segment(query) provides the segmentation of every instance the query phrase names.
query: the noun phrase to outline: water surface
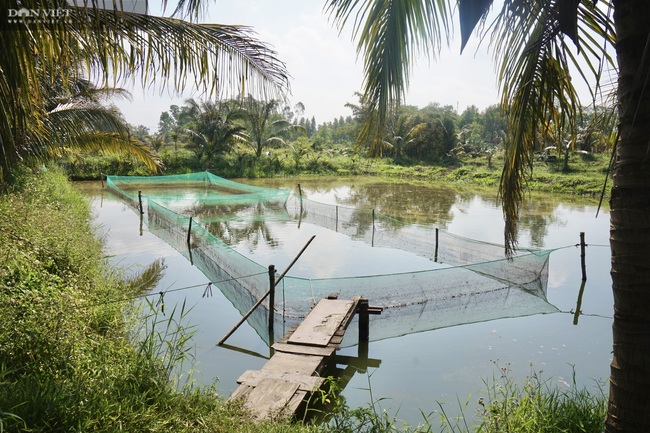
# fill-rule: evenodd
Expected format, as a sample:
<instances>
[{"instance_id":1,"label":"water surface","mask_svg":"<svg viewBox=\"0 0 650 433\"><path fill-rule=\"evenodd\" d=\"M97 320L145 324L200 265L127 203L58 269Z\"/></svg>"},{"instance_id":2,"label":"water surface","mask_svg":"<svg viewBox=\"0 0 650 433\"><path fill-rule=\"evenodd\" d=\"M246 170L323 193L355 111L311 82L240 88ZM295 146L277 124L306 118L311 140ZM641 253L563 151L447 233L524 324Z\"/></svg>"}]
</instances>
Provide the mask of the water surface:
<instances>
[{"instance_id":1,"label":"water surface","mask_svg":"<svg viewBox=\"0 0 650 433\"><path fill-rule=\"evenodd\" d=\"M607 210L601 210L596 219L596 206L591 203L569 203L550 197L530 202L521 219L519 245L556 250L550 256L547 300L558 312L454 326L369 343L368 357L381 361L379 365L355 374L345 388L344 395L352 406L368 405L372 395L384 409L414 425L422 421L420 410L427 414L438 409L438 402L443 403L449 415L458 414L457 400L470 402L465 414L470 419L485 388L483 381L501 373L499 368L507 365L515 378L522 378L534 369L559 387L571 387L574 368L578 384L596 391L596 385L607 378L611 359L611 324L612 304L608 241L609 217ZM131 269L137 269L163 257L168 268L154 293L165 291L164 301L169 304L185 301L193 307L190 319L196 330L196 379L203 383L216 382L220 392L226 397L237 386L236 380L246 369L260 369L270 349L247 323L234 333L226 348L215 345L242 316L216 288L206 297L207 278L178 252L140 226L138 215L108 192L87 187L112 263ZM406 182L385 181L374 178L344 179L282 179L241 181L262 186L296 189L298 182L305 197L326 203L371 209L411 223L434 225L457 235L488 242L502 243L504 225L501 210L493 197ZM415 270L432 266L431 261L400 251L375 248L316 226L302 225L299 229L290 221L268 223L252 219L246 222L234 222L226 228L234 247L262 264L274 264L282 270L312 234L323 240L318 247L307 251L294 270L297 275L357 275ZM586 232L588 278L582 299L578 324L574 325L576 304L581 283L579 232ZM342 354L356 356L357 347L342 348Z\"/></svg>"}]
</instances>

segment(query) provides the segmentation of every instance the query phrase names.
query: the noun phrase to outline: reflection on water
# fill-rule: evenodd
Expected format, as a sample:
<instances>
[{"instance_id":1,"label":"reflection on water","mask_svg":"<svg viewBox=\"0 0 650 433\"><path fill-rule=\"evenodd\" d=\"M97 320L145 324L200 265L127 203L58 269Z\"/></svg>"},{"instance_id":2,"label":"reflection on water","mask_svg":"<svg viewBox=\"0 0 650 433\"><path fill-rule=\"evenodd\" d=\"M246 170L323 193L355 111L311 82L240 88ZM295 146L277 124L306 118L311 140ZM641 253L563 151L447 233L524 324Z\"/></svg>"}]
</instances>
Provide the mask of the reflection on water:
<instances>
[{"instance_id":1,"label":"reflection on water","mask_svg":"<svg viewBox=\"0 0 650 433\"><path fill-rule=\"evenodd\" d=\"M437 409L437 401L444 403L449 416L457 414L455 399L465 401L471 394L469 417L484 389L483 380L495 374L495 364L510 364L514 378L522 377L533 369L560 386L570 381L574 365L578 384L593 389L594 383L607 377L611 348L611 297L609 277L608 216L604 211L595 219L595 206L588 204L569 204L547 198L542 201L530 200L520 223L520 245L559 249L550 255L547 299L560 312L456 326L370 343L367 356L382 361L379 368L370 367L366 376L359 374L352 376L344 394L350 404L363 406L368 403L370 386L375 398L383 398L381 406L414 425L421 421L420 409L426 414ZM490 197L424 186L357 178L353 179L310 180L282 179L246 181L264 186L294 188L300 183L306 197L327 203L368 208L397 218L424 225L433 224L459 235L489 242L502 243L503 217L498 204ZM387 269L390 273L402 266L430 266L431 261L412 254L408 257L393 257L391 249L371 248L364 242L347 240L346 247L339 246L347 236L304 223L298 228L296 222L264 219L258 225L258 209L232 209L237 218L231 221L211 220L217 231L235 242L239 251L248 254L253 249L257 261L283 269L312 233L317 235L322 251L308 249L295 271L304 275L332 275L338 272L350 275ZM265 361L261 358L214 345L242 316L218 291L210 299L201 297L205 285L195 290L181 291L166 296L166 302L186 300L194 306L192 320L199 332L195 338L200 382L210 383L217 377L219 390L226 396L236 387L235 379L247 369L259 369ZM110 196L95 195L94 204L115 263L144 265L165 254L168 270L156 291L206 283L206 278L175 251L145 230L142 237L138 236L138 216ZM253 329L245 325L232 336L228 343L259 354L268 354L268 348ZM582 315L576 327L573 323L581 280L579 250L575 248L581 232L586 232L588 278L581 300ZM342 349L341 355L356 356L357 347ZM358 258L373 255L367 262ZM286 257L277 254L289 250Z\"/></svg>"}]
</instances>

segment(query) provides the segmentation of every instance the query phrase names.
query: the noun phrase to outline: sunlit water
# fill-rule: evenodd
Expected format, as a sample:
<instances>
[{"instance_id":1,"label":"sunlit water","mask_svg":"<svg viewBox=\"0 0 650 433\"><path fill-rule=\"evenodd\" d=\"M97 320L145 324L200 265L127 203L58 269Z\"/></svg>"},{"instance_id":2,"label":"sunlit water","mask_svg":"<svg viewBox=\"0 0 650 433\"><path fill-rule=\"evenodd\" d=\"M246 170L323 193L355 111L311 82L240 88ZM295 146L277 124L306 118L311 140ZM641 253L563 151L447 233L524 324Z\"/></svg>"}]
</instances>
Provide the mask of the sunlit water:
<instances>
[{"instance_id":1,"label":"sunlit water","mask_svg":"<svg viewBox=\"0 0 650 433\"><path fill-rule=\"evenodd\" d=\"M345 388L344 395L352 406L369 405L371 398L398 418L415 425L423 421L420 411L431 415L436 424L440 402L449 416L459 416L459 403L466 405L465 416L472 420L485 390L484 381L500 374L498 367L508 366L514 379L521 379L534 370L561 388L572 386L574 370L578 385L599 393L597 386L607 379L611 357L611 326L612 304L608 240L609 218L607 210L601 209L596 219L596 204L571 204L550 198L531 201L520 223L519 245L559 250L551 253L547 300L558 309L558 313L489 321L434 330L370 343L368 357L381 362L378 366L355 374ZM216 288L206 297L207 278L174 249L143 228L140 235L139 216L108 192L84 185L92 200L99 232L106 238L106 249L113 263L134 271L164 257L167 269L154 293L165 291L166 305L184 301L193 308L188 320L195 326L196 363L194 377L198 382L208 384L216 382L219 392L226 397L237 386L236 380L245 370L262 368L270 349L247 323L229 338L227 348L215 345L242 316ZM455 234L483 241L502 243L503 221L501 210L494 198L401 182L382 181L372 178L242 181L262 186L294 188L299 181L305 197L325 203L370 208L393 217L420 224L432 224ZM234 248L263 264L275 264L281 271L312 234L317 237L293 270L296 276L308 275L319 277L359 275L423 269L432 266L430 261L404 252L375 248L316 226L303 225L299 228L292 222L280 222L258 227L238 239ZM587 251L586 258L588 280L585 287L578 324L574 326L574 314L581 282L579 232L586 232ZM356 355L356 346L340 350L343 355Z\"/></svg>"}]
</instances>

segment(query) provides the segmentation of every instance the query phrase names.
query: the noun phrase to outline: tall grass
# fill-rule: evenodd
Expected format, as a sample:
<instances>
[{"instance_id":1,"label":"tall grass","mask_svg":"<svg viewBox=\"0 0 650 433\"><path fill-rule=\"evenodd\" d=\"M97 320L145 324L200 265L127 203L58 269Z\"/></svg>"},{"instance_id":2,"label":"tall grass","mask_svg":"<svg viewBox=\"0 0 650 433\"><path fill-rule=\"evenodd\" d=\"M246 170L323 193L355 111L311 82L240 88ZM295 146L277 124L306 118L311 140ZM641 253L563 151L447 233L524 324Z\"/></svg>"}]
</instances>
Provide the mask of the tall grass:
<instances>
[{"instance_id":1,"label":"tall grass","mask_svg":"<svg viewBox=\"0 0 650 433\"><path fill-rule=\"evenodd\" d=\"M9 194L0 195L0 431L61 432L149 432L252 431L250 424L239 412L226 406L215 389L193 387L190 377L181 376L183 362L192 356L191 344L192 330L185 322L188 309L182 305L165 312L161 303L150 301L137 305L130 301L115 301L132 297L148 287L146 282L153 283L163 266L155 263L141 274L125 279L123 275L109 268L103 257L102 246L90 228L91 216L89 205L83 197L73 189L62 174L49 171L36 175L24 175ZM288 426L273 427L280 432Z\"/></svg>"},{"instance_id":2,"label":"tall grass","mask_svg":"<svg viewBox=\"0 0 650 433\"><path fill-rule=\"evenodd\" d=\"M373 400L365 407L351 409L343 402L339 402L337 412L323 429L327 432L335 433L390 433L401 432L424 433L603 433L607 399L600 384L596 383L593 391L578 387L574 372L573 381L568 388L555 386L550 379L542 379L540 372L532 372L520 383L511 376L508 366L501 367L497 366L498 373L485 382L485 389L482 397L478 399L475 409L472 405L472 399L458 400L457 404L461 415L456 417L449 416L445 404L437 403L439 409L427 415L422 411L423 419L419 425L409 425L381 408L381 399ZM468 423L468 411L476 410L476 422Z\"/></svg>"}]
</instances>

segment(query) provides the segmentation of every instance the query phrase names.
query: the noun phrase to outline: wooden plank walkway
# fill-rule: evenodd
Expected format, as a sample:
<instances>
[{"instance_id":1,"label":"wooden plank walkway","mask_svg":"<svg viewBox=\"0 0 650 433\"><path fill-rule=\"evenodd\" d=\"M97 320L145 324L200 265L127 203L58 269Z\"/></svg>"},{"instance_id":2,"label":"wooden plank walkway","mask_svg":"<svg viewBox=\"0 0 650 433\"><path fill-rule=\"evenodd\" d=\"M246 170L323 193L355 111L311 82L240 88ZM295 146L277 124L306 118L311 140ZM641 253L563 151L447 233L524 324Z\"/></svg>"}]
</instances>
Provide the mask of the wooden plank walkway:
<instances>
[{"instance_id":1,"label":"wooden plank walkway","mask_svg":"<svg viewBox=\"0 0 650 433\"><path fill-rule=\"evenodd\" d=\"M301 324L293 328L282 338L271 347L276 351L268 362L258 371L249 370L243 373L237 381L240 385L232 394L229 401L241 400L245 408L259 421L278 418L291 418L308 398L323 385L325 379L319 376L323 371L329 357L333 356L340 346L345 332L358 308L360 298L345 300L327 298L319 301Z\"/></svg>"}]
</instances>

